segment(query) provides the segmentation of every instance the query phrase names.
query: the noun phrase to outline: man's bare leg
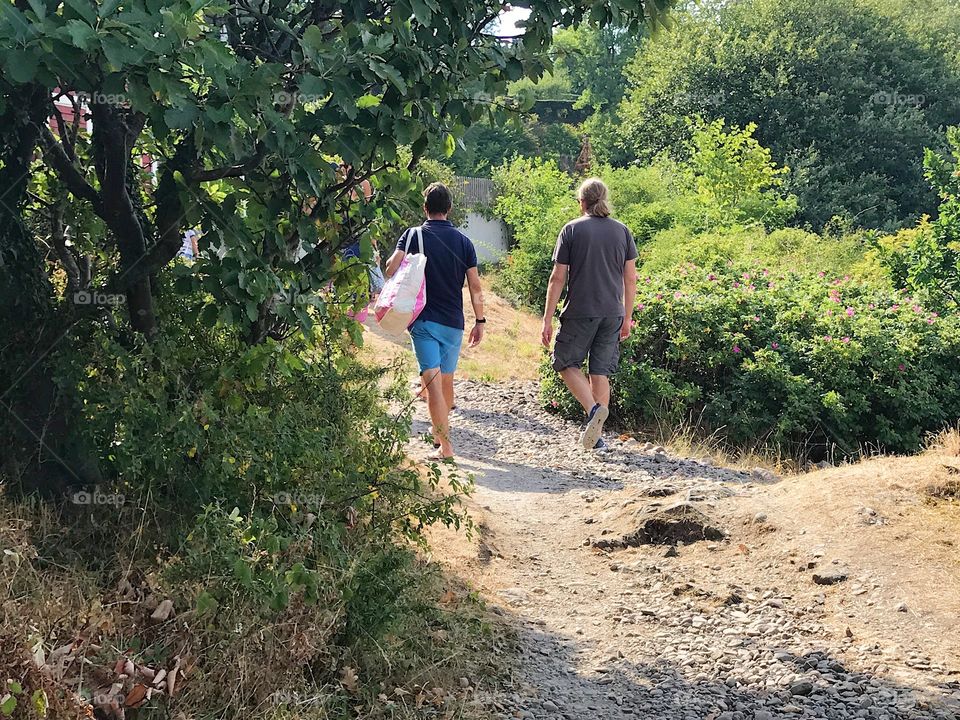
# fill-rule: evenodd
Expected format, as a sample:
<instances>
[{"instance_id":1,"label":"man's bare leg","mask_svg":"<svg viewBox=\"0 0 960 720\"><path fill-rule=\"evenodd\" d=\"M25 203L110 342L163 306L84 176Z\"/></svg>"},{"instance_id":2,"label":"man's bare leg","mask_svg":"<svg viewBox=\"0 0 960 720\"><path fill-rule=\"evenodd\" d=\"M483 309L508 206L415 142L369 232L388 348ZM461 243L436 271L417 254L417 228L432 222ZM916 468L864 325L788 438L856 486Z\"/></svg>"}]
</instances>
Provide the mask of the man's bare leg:
<instances>
[{"instance_id":1,"label":"man's bare leg","mask_svg":"<svg viewBox=\"0 0 960 720\"><path fill-rule=\"evenodd\" d=\"M580 403L584 409L585 413L589 414L591 410L596 403L591 385L591 383L578 367L571 367L560 371L559 373L569 390Z\"/></svg>"},{"instance_id":2,"label":"man's bare leg","mask_svg":"<svg viewBox=\"0 0 960 720\"><path fill-rule=\"evenodd\" d=\"M441 375L443 395L449 410L452 410L455 404L454 389L454 373L446 373Z\"/></svg>"},{"instance_id":3,"label":"man's bare leg","mask_svg":"<svg viewBox=\"0 0 960 720\"><path fill-rule=\"evenodd\" d=\"M597 375L589 375L589 382L595 402L607 407L609 407L611 393L609 379L607 376Z\"/></svg>"},{"instance_id":4,"label":"man's bare leg","mask_svg":"<svg viewBox=\"0 0 960 720\"><path fill-rule=\"evenodd\" d=\"M421 376L428 391L428 403L432 424L434 441L440 444L441 453L445 457L452 457L454 453L449 431L449 407L442 388L442 380L439 368L433 368L423 372Z\"/></svg>"}]
</instances>

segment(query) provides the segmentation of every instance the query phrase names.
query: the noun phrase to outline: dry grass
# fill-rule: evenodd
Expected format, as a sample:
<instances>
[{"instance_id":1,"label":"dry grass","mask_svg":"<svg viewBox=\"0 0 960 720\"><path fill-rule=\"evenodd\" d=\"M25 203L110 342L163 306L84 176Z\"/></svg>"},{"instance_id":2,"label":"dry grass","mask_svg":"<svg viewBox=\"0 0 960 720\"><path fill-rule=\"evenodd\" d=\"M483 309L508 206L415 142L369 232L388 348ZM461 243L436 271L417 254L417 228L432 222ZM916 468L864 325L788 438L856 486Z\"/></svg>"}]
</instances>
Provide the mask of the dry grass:
<instances>
[{"instance_id":1,"label":"dry grass","mask_svg":"<svg viewBox=\"0 0 960 720\"><path fill-rule=\"evenodd\" d=\"M932 436L927 445L927 452L932 454L941 455L949 457L960 457L960 424L946 429Z\"/></svg>"},{"instance_id":2,"label":"dry grass","mask_svg":"<svg viewBox=\"0 0 960 720\"><path fill-rule=\"evenodd\" d=\"M436 565L419 556L407 571L408 610L394 622L388 635L345 647L339 641L344 609L334 587L313 607L294 600L288 609L272 617L236 598L230 607L229 630L194 611L177 591L159 580L173 558L160 551L152 539L140 536L137 526L118 519L115 527L88 534L83 525L90 519L59 511L53 504L9 499L0 490L0 680L12 679L23 685L14 717L33 720L42 716L30 709L33 692L43 692L50 709L47 718L91 718L90 698L112 696L121 705L138 686L151 686L144 673L179 668L174 699L159 691L145 704L169 718L245 716L251 720L328 720L353 707L356 717L404 719L423 716L423 707L453 708L460 719L486 717L472 703L474 688L461 688L460 677L468 677L481 687L497 682L505 654L503 633L460 581L443 575ZM159 598L174 598L174 614L166 621L150 619ZM132 676L117 667L127 658L134 664ZM120 719L101 703L98 717Z\"/></svg>"}]
</instances>

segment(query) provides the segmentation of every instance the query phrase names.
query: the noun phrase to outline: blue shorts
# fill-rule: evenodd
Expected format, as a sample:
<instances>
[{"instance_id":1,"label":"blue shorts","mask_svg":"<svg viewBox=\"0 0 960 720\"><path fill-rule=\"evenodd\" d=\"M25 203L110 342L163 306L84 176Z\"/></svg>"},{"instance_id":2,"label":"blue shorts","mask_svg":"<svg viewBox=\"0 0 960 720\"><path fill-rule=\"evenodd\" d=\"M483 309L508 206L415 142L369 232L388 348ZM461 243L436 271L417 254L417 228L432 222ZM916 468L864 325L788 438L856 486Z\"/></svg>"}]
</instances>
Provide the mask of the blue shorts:
<instances>
[{"instance_id":1,"label":"blue shorts","mask_svg":"<svg viewBox=\"0 0 960 720\"><path fill-rule=\"evenodd\" d=\"M421 374L427 370L439 368L442 374L451 374L455 372L458 362L464 330L429 321L417 320L409 329Z\"/></svg>"}]
</instances>

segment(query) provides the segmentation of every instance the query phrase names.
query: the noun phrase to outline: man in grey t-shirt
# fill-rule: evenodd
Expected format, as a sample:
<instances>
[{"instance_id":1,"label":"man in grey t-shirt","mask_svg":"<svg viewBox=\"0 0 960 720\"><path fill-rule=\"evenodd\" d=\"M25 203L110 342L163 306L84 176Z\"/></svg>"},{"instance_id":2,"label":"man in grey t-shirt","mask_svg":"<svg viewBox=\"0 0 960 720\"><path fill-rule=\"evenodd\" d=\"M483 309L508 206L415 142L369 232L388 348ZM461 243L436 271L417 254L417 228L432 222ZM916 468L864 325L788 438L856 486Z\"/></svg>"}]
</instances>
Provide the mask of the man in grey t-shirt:
<instances>
[{"instance_id":1,"label":"man in grey t-shirt","mask_svg":"<svg viewBox=\"0 0 960 720\"><path fill-rule=\"evenodd\" d=\"M579 439L585 449L603 448L602 427L609 414L610 392L609 376L617 370L619 359L619 343L629 336L637 282L636 265L637 247L628 227L612 218L607 186L600 180L592 177L579 186L578 197L584 216L567 224L560 232L554 255L554 268L550 278L543 321L542 343L549 348L553 333L552 321L564 286L568 289L567 301L560 317L560 326L553 352L553 366L588 415ZM583 373L581 367L589 356L589 380Z\"/></svg>"}]
</instances>

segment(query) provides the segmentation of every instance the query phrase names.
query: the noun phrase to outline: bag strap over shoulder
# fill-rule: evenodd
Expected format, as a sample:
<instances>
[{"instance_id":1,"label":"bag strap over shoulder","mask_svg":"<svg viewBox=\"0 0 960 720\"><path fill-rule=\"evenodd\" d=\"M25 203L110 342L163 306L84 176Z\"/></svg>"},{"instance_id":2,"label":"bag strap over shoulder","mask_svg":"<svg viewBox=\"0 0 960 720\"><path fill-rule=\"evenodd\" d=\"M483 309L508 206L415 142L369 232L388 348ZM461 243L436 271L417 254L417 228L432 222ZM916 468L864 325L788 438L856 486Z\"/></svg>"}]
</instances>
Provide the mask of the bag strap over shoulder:
<instances>
[{"instance_id":1,"label":"bag strap over shoulder","mask_svg":"<svg viewBox=\"0 0 960 720\"><path fill-rule=\"evenodd\" d=\"M412 236L415 233L417 237L418 245L421 254L426 255L423 240L423 225L410 229L407 234L407 237L404 248L404 253L409 254L409 248Z\"/></svg>"}]
</instances>

